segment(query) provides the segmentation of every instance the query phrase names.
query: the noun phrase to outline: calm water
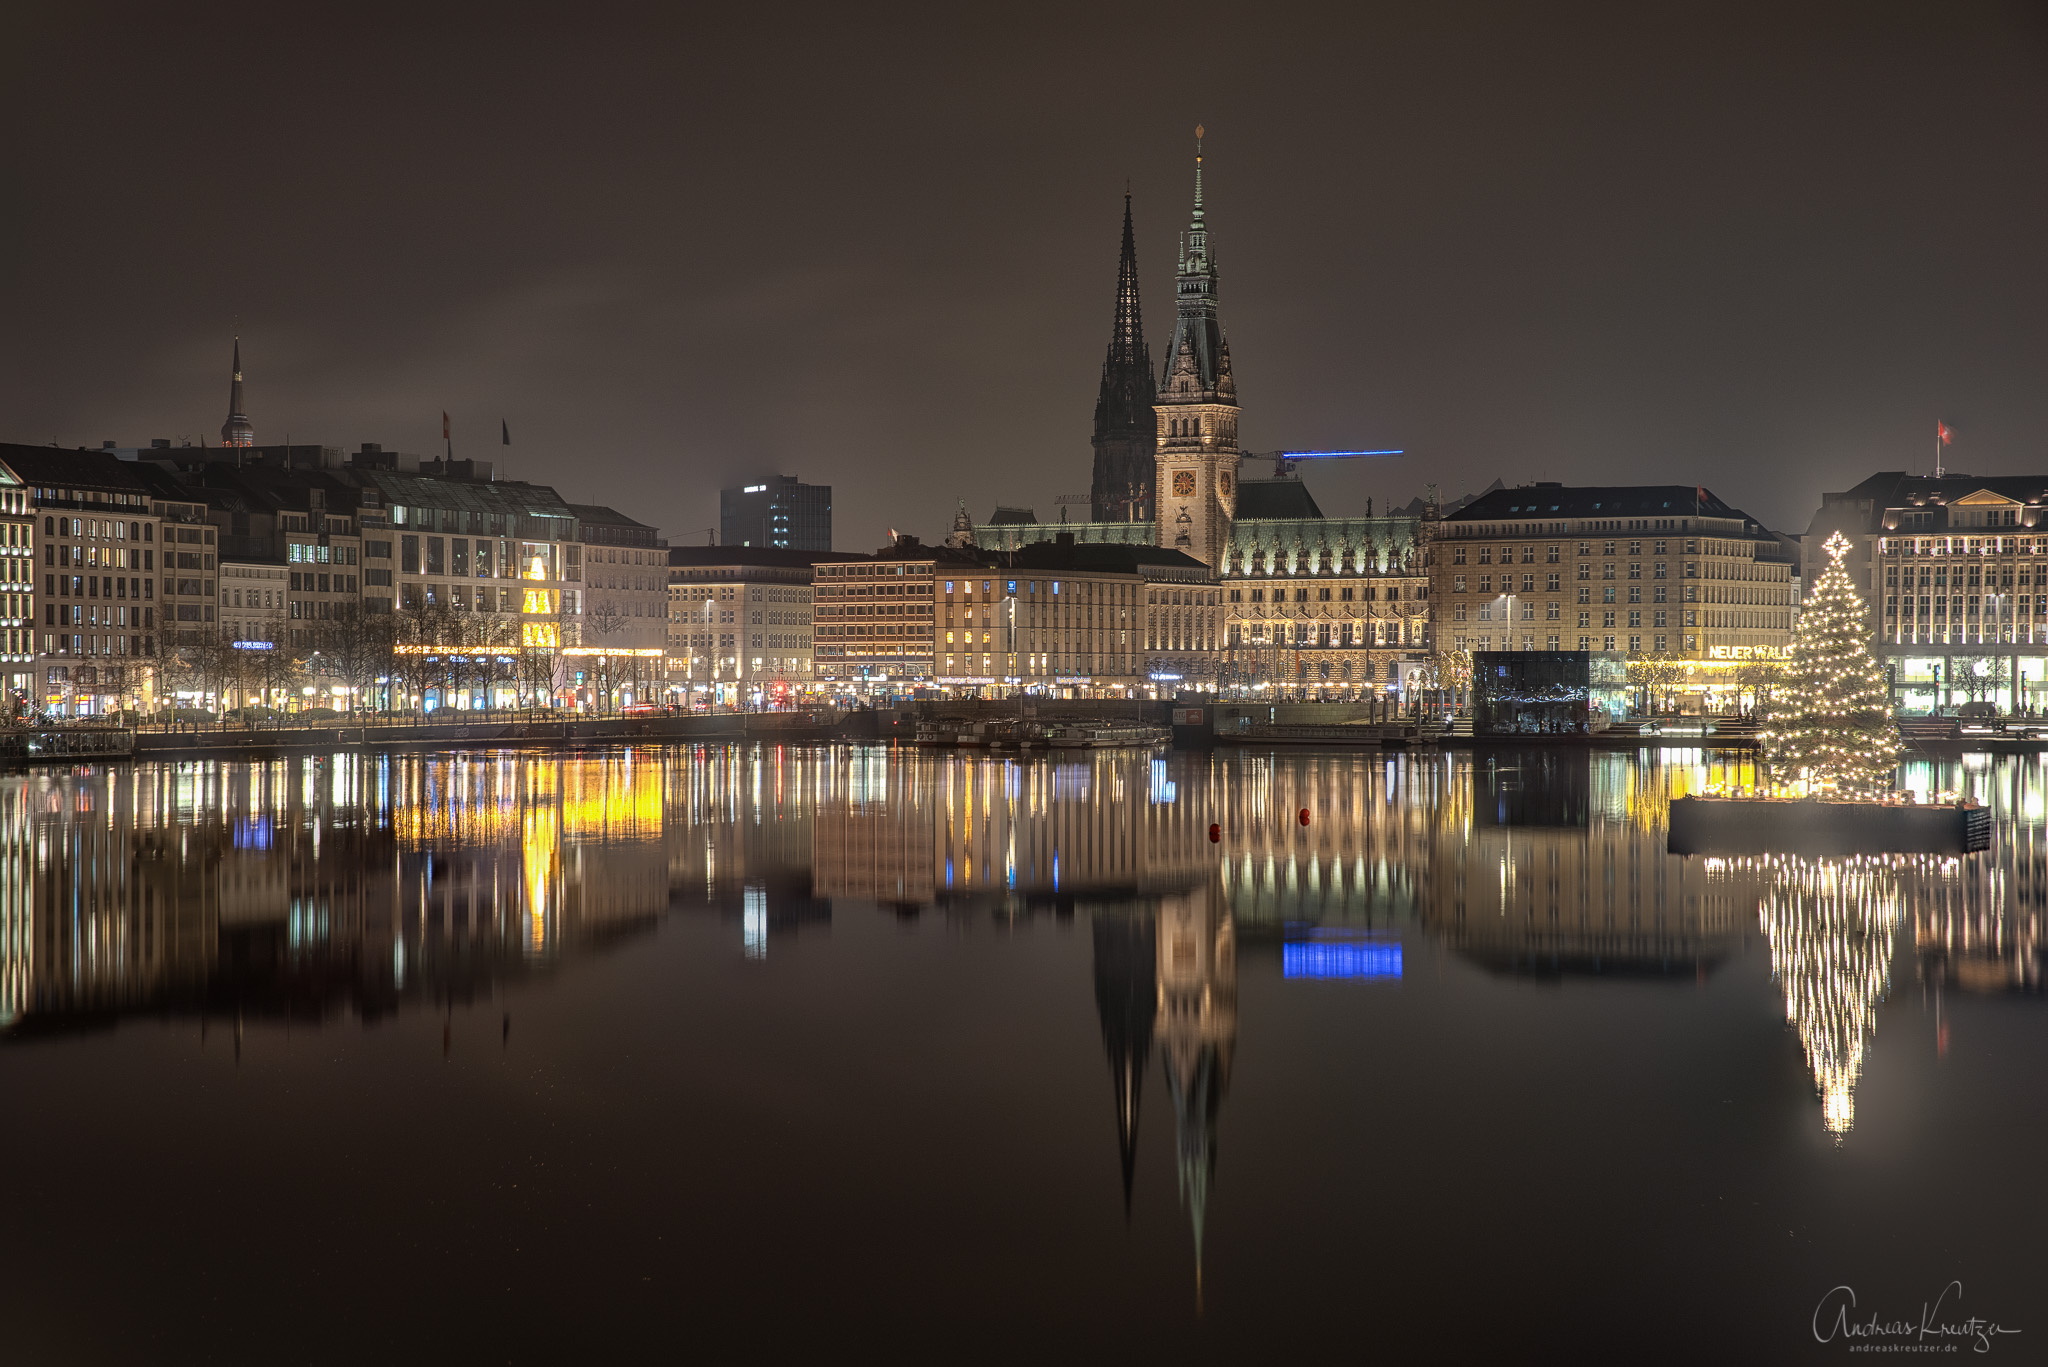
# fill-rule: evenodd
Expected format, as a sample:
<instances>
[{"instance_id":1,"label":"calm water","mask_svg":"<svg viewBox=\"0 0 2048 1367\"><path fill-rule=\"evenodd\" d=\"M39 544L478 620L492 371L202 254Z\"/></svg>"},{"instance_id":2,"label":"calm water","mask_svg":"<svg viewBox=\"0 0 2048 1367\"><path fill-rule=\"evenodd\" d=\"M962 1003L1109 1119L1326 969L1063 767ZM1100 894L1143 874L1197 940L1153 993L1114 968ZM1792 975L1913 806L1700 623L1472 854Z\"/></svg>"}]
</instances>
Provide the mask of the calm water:
<instances>
[{"instance_id":1,"label":"calm water","mask_svg":"<svg viewBox=\"0 0 2048 1367\"><path fill-rule=\"evenodd\" d=\"M0 776L0 1336L6 1361L605 1361L712 1350L790 1357L880 1350L900 1359L1477 1358L1779 1362L1844 1356L1811 1328L1829 1288L1854 1286L1862 1316L1912 1320L1953 1279L1946 1317L1998 1319L1993 1357L2048 1357L2041 1237L2048 1009L2041 987L2048 765L2036 759L1910 768L1916 787L1972 789L2000 814L1996 851L1961 863L1718 862L1664 854L1666 800L1741 768L1736 756L1259 754L1009 761L864 749L728 748L137 765Z\"/></svg>"}]
</instances>

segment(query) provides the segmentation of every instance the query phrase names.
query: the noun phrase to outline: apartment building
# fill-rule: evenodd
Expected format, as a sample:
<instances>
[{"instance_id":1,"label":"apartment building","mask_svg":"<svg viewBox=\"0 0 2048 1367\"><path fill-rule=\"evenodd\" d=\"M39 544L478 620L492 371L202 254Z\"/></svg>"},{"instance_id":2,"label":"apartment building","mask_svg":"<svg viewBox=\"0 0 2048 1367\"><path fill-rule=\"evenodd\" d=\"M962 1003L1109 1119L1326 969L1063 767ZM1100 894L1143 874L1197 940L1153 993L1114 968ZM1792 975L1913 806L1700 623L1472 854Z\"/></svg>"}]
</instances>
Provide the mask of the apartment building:
<instances>
[{"instance_id":1,"label":"apartment building","mask_svg":"<svg viewBox=\"0 0 2048 1367\"><path fill-rule=\"evenodd\" d=\"M386 560L384 545L372 544L365 568L392 567L395 608L406 613L441 606L458 615L447 621L490 621L515 630L514 644L547 648L578 644L585 609L583 551L575 513L551 488L527 483L416 475L356 468L351 471L367 503L380 508L373 527L368 507L364 508L365 540L382 544L387 525L396 560Z\"/></svg>"},{"instance_id":2,"label":"apartment building","mask_svg":"<svg viewBox=\"0 0 2048 1367\"><path fill-rule=\"evenodd\" d=\"M657 530L603 505L570 505L582 535L585 595L583 645L594 648L663 652L667 646L669 585L667 545Z\"/></svg>"},{"instance_id":3,"label":"apartment building","mask_svg":"<svg viewBox=\"0 0 2048 1367\"><path fill-rule=\"evenodd\" d=\"M280 646L288 644L288 572L284 567L265 561L236 560L223 557L219 563L219 615L221 637L232 642L267 643Z\"/></svg>"},{"instance_id":4,"label":"apartment building","mask_svg":"<svg viewBox=\"0 0 2048 1367\"><path fill-rule=\"evenodd\" d=\"M1784 540L1702 488L1690 486L1571 487L1543 483L1489 492L1437 523L1427 558L1436 638L1456 650L1575 650L1623 653L1632 659L1656 658L1677 664L1686 679L1674 692L1709 707L1733 704L1745 688L1741 668L1752 659L1778 659L1790 644L1796 607L1793 554Z\"/></svg>"},{"instance_id":5,"label":"apartment building","mask_svg":"<svg viewBox=\"0 0 2048 1367\"><path fill-rule=\"evenodd\" d=\"M953 548L925 546L916 537L904 535L872 557L847 562L819 559L814 571L814 654L816 677L822 683L859 687L882 685L892 689L927 686L934 682L944 652L934 653L934 634L940 585L950 573L956 584L988 578L987 568L976 556Z\"/></svg>"},{"instance_id":6,"label":"apartment building","mask_svg":"<svg viewBox=\"0 0 2048 1367\"><path fill-rule=\"evenodd\" d=\"M152 487L133 465L100 452L12 445L0 446L0 457L22 482L35 523L40 618L34 629L33 702L56 716L92 715L143 704L149 692L149 661L157 649L159 520L152 508Z\"/></svg>"},{"instance_id":7,"label":"apartment building","mask_svg":"<svg viewBox=\"0 0 2048 1367\"><path fill-rule=\"evenodd\" d=\"M1916 476L1894 471L1874 474L1848 491L1826 494L1801 543L1809 582L1827 567L1827 539L1838 531L1851 543L1842 563L1866 601L1873 651L1890 674L1895 705L1911 712L1987 700L2003 709L2048 707L2048 476Z\"/></svg>"},{"instance_id":8,"label":"apartment building","mask_svg":"<svg viewBox=\"0 0 2048 1367\"><path fill-rule=\"evenodd\" d=\"M725 703L810 687L816 680L813 569L820 563L840 565L866 560L859 555L766 547L724 545L667 548L667 685L671 692L700 702L713 698Z\"/></svg>"},{"instance_id":9,"label":"apartment building","mask_svg":"<svg viewBox=\"0 0 2048 1367\"><path fill-rule=\"evenodd\" d=\"M30 491L17 471L0 459L0 684L7 690L0 704L11 715L14 697L34 697L35 559L35 518L30 509Z\"/></svg>"},{"instance_id":10,"label":"apartment building","mask_svg":"<svg viewBox=\"0 0 2048 1367\"><path fill-rule=\"evenodd\" d=\"M817 567L817 669L820 679L842 683L930 684L956 691L1004 690L1018 686L1073 696L1097 689L1173 691L1222 639L1220 594L1209 569L1180 551L1128 544L1078 544L1069 536L993 554L927 546L903 536L868 562Z\"/></svg>"},{"instance_id":11,"label":"apartment building","mask_svg":"<svg viewBox=\"0 0 2048 1367\"><path fill-rule=\"evenodd\" d=\"M1018 679L1059 691L1140 689L1168 693L1214 676L1224 637L1222 593L1211 570L1182 551L1141 545L1080 543L1070 535L1056 535L1052 541L1031 543L1011 553L984 557L996 578L982 580L980 654L1007 679ZM977 603L964 593L957 603L964 624ZM991 655L988 646L1008 647ZM947 603L949 621L956 605ZM1003 633L1014 630L1013 644Z\"/></svg>"}]
</instances>

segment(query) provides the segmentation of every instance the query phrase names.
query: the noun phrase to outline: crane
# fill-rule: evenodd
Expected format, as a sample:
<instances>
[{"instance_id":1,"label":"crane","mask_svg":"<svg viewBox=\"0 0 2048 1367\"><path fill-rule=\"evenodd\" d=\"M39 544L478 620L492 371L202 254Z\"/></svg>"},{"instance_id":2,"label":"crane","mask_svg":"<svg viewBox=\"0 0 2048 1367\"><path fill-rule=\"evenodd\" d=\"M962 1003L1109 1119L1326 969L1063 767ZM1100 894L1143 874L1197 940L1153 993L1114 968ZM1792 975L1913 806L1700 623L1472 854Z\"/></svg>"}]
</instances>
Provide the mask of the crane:
<instances>
[{"instance_id":1,"label":"crane","mask_svg":"<svg viewBox=\"0 0 2048 1367\"><path fill-rule=\"evenodd\" d=\"M1248 452L1240 452L1240 459L1271 459L1274 463L1274 478L1282 478L1291 473L1296 461L1306 459L1352 459L1356 458L1400 456L1405 452L1400 449L1365 450L1297 450L1284 450Z\"/></svg>"}]
</instances>

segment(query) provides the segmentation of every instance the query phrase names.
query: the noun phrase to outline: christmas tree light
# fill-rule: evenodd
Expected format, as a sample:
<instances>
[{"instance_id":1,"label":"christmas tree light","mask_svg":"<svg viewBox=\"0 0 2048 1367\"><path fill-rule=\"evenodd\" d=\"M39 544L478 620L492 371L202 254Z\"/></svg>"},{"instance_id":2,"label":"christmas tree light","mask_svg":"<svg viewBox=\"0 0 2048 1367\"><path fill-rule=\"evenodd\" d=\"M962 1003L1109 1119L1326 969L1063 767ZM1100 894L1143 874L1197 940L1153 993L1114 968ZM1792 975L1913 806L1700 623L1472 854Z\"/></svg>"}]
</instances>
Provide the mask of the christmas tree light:
<instances>
[{"instance_id":1,"label":"christmas tree light","mask_svg":"<svg viewBox=\"0 0 2048 1367\"><path fill-rule=\"evenodd\" d=\"M1773 887L1760 906L1760 923L1769 943L1773 975L1785 997L1787 1021L1797 1029L1822 1105L1823 1124L1838 1142L1854 1123L1854 1088L1861 1074L1868 1041L1876 1029L1877 1009L1888 994L1890 961L1902 907L1897 871L1882 864L1827 860L1815 862L1789 861L1774 868Z\"/></svg>"},{"instance_id":2,"label":"christmas tree light","mask_svg":"<svg viewBox=\"0 0 2048 1367\"><path fill-rule=\"evenodd\" d=\"M1820 794L1865 799L1888 793L1901 748L1884 678L1868 648L1866 607L1841 563L1851 544L1838 531L1824 544L1831 561L1803 606L1780 690L1759 733L1765 759L1781 784L1804 778Z\"/></svg>"}]
</instances>

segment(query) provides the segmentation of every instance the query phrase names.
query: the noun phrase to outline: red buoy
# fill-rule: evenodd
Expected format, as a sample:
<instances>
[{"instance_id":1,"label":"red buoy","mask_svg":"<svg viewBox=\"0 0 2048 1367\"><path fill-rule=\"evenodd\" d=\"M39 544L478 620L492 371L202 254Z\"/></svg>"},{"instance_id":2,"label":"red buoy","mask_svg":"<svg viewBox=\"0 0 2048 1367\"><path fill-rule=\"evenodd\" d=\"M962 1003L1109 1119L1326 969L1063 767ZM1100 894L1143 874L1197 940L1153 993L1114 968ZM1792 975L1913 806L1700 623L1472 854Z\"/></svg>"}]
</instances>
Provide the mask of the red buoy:
<instances>
[{"instance_id":1,"label":"red buoy","mask_svg":"<svg viewBox=\"0 0 2048 1367\"><path fill-rule=\"evenodd\" d=\"M1212 823L1208 829L1208 837L1211 843L1216 843L1220 842L1220 824Z\"/></svg>"},{"instance_id":2,"label":"red buoy","mask_svg":"<svg viewBox=\"0 0 2048 1367\"><path fill-rule=\"evenodd\" d=\"M1298 817L1299 823L1303 826L1308 826L1310 823L1310 814L1309 809L1304 807L1299 812Z\"/></svg>"}]
</instances>

